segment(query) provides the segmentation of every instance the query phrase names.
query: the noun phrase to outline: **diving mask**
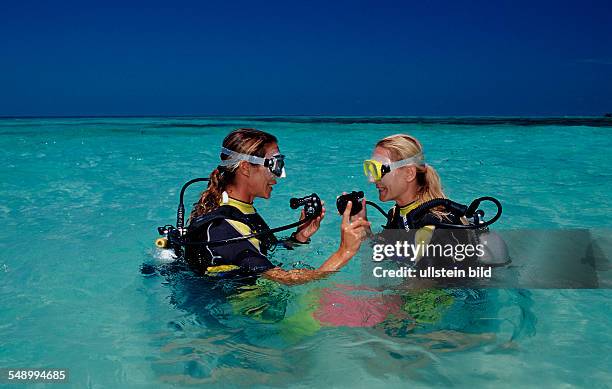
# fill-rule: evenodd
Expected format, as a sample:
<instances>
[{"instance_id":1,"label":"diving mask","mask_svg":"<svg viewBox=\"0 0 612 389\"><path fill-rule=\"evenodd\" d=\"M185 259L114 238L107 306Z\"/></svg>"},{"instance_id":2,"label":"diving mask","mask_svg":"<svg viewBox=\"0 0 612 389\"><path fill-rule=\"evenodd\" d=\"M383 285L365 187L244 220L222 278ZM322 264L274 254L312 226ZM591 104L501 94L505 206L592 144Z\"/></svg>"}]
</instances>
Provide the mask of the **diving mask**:
<instances>
[{"instance_id":1,"label":"diving mask","mask_svg":"<svg viewBox=\"0 0 612 389\"><path fill-rule=\"evenodd\" d=\"M274 155L269 158L265 158L256 156L239 153L223 147L222 146L221 153L230 157L227 159L221 161L220 166L230 166L235 164L240 161L246 161L254 164L261 165L268 168L272 174L282 178L286 176L284 165L285 165L285 156L280 154Z\"/></svg>"},{"instance_id":2,"label":"diving mask","mask_svg":"<svg viewBox=\"0 0 612 389\"><path fill-rule=\"evenodd\" d=\"M423 153L419 153L414 156L398 161L384 163L380 161L375 159L371 159L365 160L363 164L364 172L368 179L372 181L378 181L382 179L385 175L393 170L404 166L416 164L419 165L423 165Z\"/></svg>"}]
</instances>

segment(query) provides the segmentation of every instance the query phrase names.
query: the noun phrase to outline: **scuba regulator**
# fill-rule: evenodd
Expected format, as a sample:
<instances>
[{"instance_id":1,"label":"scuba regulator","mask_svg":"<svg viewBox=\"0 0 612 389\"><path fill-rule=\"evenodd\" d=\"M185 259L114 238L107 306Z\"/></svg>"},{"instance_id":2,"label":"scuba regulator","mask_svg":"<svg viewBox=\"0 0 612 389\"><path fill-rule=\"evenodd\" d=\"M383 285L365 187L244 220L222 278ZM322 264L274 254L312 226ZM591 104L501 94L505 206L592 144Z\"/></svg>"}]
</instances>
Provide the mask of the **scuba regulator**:
<instances>
[{"instance_id":1,"label":"scuba regulator","mask_svg":"<svg viewBox=\"0 0 612 389\"><path fill-rule=\"evenodd\" d=\"M353 204L352 205L350 216L354 216L360 212L363 208L362 204L362 200L364 196L364 191L351 191L353 192L343 194L337 198L336 205L339 213L343 214L349 201ZM387 216L383 209L378 205L366 199L366 204L374 207L386 217Z\"/></svg>"}]
</instances>

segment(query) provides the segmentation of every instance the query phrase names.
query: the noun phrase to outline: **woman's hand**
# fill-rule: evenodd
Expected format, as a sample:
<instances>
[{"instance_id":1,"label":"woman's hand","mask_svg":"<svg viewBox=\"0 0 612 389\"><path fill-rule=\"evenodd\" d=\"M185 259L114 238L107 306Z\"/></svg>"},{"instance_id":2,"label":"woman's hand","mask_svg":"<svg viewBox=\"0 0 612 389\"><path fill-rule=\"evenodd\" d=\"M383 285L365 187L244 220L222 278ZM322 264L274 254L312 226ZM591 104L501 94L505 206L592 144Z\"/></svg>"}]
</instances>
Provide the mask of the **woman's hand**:
<instances>
[{"instance_id":1,"label":"woman's hand","mask_svg":"<svg viewBox=\"0 0 612 389\"><path fill-rule=\"evenodd\" d=\"M361 201L362 208L361 209L356 215L351 216L351 220L353 220L362 219L367 221L367 219L366 198L364 197ZM366 226L366 232L368 236L372 235L372 232L370 226ZM347 194L347 192L343 192L343 196Z\"/></svg>"},{"instance_id":2,"label":"woman's hand","mask_svg":"<svg viewBox=\"0 0 612 389\"><path fill-rule=\"evenodd\" d=\"M352 202L349 201L342 216L341 233L341 242L339 251L343 254L352 256L359 250L361 243L365 238L370 227L370 223L368 221L358 217L355 220L351 221L350 213L352 208Z\"/></svg>"},{"instance_id":3,"label":"woman's hand","mask_svg":"<svg viewBox=\"0 0 612 389\"><path fill-rule=\"evenodd\" d=\"M362 219L358 219L351 222L350 217L350 212L353 205L349 202L342 216L340 249L330 256L317 270L303 269L296 269L288 271L278 268L271 269L265 272L264 276L269 279L283 283L287 285L295 285L322 278L341 269L355 254L358 251L362 241L366 236L366 228L369 228L370 223ZM317 230L324 213L320 217L307 224L313 232Z\"/></svg>"},{"instance_id":4,"label":"woman's hand","mask_svg":"<svg viewBox=\"0 0 612 389\"><path fill-rule=\"evenodd\" d=\"M359 213L358 213L351 218L356 220L358 219L366 220L369 220L367 218L366 201L365 196L361 201L362 208ZM370 225L369 225L365 227L366 233L369 237L372 233Z\"/></svg>"},{"instance_id":5,"label":"woman's hand","mask_svg":"<svg viewBox=\"0 0 612 389\"><path fill-rule=\"evenodd\" d=\"M315 234L318 230L321 222L325 215L325 211L324 202L322 201L323 206L321 215L313 219L298 227L297 232L293 235L296 240L303 243L307 242L309 238ZM302 221L305 217L305 213L302 208L300 219Z\"/></svg>"}]
</instances>

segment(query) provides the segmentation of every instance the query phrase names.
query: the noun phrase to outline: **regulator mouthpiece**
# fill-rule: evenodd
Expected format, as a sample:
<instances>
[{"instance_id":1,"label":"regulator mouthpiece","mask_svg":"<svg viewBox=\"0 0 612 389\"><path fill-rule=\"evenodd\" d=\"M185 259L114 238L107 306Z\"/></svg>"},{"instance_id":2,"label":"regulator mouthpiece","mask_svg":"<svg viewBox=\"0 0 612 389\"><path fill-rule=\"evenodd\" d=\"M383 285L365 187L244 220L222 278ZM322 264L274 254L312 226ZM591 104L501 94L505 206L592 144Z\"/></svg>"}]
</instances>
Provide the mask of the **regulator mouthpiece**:
<instances>
[{"instance_id":1,"label":"regulator mouthpiece","mask_svg":"<svg viewBox=\"0 0 612 389\"><path fill-rule=\"evenodd\" d=\"M342 195L337 198L336 205L339 213L344 215L344 213L349 201L352 203L351 213L350 216L353 216L359 213L362 209L362 200L364 196L364 191L352 191L351 193L347 193Z\"/></svg>"}]
</instances>

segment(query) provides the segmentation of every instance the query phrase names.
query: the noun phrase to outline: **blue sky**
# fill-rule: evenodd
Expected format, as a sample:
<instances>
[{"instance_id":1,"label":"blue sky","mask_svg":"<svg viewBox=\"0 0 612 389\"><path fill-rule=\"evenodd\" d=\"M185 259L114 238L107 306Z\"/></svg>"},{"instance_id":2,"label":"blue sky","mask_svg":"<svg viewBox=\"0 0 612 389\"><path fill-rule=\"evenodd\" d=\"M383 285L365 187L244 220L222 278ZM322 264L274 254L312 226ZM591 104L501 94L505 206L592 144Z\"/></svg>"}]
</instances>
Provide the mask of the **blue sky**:
<instances>
[{"instance_id":1,"label":"blue sky","mask_svg":"<svg viewBox=\"0 0 612 389\"><path fill-rule=\"evenodd\" d=\"M612 2L429 1L411 2L318 1L132 2L127 6L119 2L5 2L0 17L0 116L121 115L451 115L601 115L612 110Z\"/></svg>"}]
</instances>

